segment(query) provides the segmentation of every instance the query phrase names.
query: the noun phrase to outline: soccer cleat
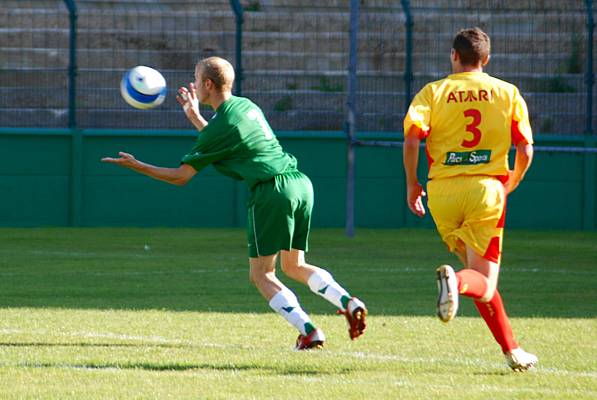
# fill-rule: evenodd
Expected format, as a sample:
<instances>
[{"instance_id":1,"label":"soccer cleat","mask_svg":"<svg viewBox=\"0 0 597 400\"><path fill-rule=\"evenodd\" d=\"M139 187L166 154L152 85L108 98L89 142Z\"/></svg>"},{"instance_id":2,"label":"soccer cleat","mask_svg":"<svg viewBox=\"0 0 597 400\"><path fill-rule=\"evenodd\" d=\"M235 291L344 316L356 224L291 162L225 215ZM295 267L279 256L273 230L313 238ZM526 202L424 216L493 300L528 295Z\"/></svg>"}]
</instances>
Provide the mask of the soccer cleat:
<instances>
[{"instance_id":1,"label":"soccer cleat","mask_svg":"<svg viewBox=\"0 0 597 400\"><path fill-rule=\"evenodd\" d=\"M452 267L448 265L442 265L437 270L438 299L437 302L437 316L444 322L448 322L455 317L458 309L458 299L459 301L458 285L455 273Z\"/></svg>"},{"instance_id":2,"label":"soccer cleat","mask_svg":"<svg viewBox=\"0 0 597 400\"><path fill-rule=\"evenodd\" d=\"M321 349L323 346L325 341L325 337L324 332L317 328L307 335L299 335L296 341L295 349L298 350Z\"/></svg>"},{"instance_id":3,"label":"soccer cleat","mask_svg":"<svg viewBox=\"0 0 597 400\"><path fill-rule=\"evenodd\" d=\"M533 354L527 352L520 348L516 348L504 354L508 365L513 371L518 372L522 372L526 371L535 367L538 362L538 358Z\"/></svg>"},{"instance_id":4,"label":"soccer cleat","mask_svg":"<svg viewBox=\"0 0 597 400\"><path fill-rule=\"evenodd\" d=\"M348 330L351 341L356 339L363 334L366 329L366 323L367 309L364 303L357 298L353 296L348 302L346 310L338 310L338 314L342 314L346 317L348 324L349 328Z\"/></svg>"}]
</instances>

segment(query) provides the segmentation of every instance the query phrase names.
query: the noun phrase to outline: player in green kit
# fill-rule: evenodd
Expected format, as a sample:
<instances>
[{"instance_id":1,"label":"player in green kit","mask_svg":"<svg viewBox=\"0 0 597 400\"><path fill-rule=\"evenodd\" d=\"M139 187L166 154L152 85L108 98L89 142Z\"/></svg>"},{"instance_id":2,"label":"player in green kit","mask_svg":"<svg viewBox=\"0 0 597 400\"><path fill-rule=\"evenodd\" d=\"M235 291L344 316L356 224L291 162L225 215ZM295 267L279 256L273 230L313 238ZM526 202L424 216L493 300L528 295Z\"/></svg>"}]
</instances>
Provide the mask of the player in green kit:
<instances>
[{"instance_id":1,"label":"player in green kit","mask_svg":"<svg viewBox=\"0 0 597 400\"><path fill-rule=\"evenodd\" d=\"M248 99L231 95L235 71L229 62L219 57L209 57L198 62L195 69L195 83L179 89L178 101L190 121L200 132L194 147L182 159L179 168L163 168L147 164L135 159L131 154L120 152L120 158L105 157L102 161L116 164L171 184L184 185L199 171L211 164L219 172L234 179L246 181L249 188L247 235L249 247L250 278L269 305L300 332L295 346L299 350L322 347L325 340L322 330L317 328L301 307L296 296L275 275L276 261L279 255L282 271L291 278L302 283L340 309L348 321L350 338L354 340L365 332L367 310L363 302L352 296L334 280L331 274L325 270L306 263L304 253L307 249L313 203L313 189L309 178L297 169L297 160L283 150L259 107ZM208 123L200 114L199 103L211 106L216 112Z\"/></svg>"}]
</instances>

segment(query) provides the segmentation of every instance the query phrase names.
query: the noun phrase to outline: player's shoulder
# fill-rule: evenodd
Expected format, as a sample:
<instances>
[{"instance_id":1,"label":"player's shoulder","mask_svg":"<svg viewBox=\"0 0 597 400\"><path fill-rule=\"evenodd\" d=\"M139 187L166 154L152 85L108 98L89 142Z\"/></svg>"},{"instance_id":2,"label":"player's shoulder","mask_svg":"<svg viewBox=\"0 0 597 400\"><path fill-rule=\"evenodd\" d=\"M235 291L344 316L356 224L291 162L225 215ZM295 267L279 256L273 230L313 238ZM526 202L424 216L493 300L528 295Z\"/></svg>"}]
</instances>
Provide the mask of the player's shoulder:
<instances>
[{"instance_id":1,"label":"player's shoulder","mask_svg":"<svg viewBox=\"0 0 597 400\"><path fill-rule=\"evenodd\" d=\"M446 78L445 78L429 82L424 85L418 92L414 101L417 102L430 102L435 96L435 95L446 80Z\"/></svg>"},{"instance_id":2,"label":"player's shoulder","mask_svg":"<svg viewBox=\"0 0 597 400\"><path fill-rule=\"evenodd\" d=\"M438 88L442 86L448 81L449 77L444 77L442 78L437 80L431 81L424 85L421 91L429 91L433 92L437 90Z\"/></svg>"},{"instance_id":3,"label":"player's shoulder","mask_svg":"<svg viewBox=\"0 0 597 400\"><path fill-rule=\"evenodd\" d=\"M260 109L253 101L248 98L239 96L232 96L229 100L225 101L227 106L225 110L227 114L231 114L233 115L238 113L245 114L253 109Z\"/></svg>"},{"instance_id":4,"label":"player's shoulder","mask_svg":"<svg viewBox=\"0 0 597 400\"><path fill-rule=\"evenodd\" d=\"M492 85L508 92L509 93L517 93L520 91L519 90L516 85L512 83L496 77L488 74L483 74L483 79L487 82L491 83Z\"/></svg>"}]
</instances>

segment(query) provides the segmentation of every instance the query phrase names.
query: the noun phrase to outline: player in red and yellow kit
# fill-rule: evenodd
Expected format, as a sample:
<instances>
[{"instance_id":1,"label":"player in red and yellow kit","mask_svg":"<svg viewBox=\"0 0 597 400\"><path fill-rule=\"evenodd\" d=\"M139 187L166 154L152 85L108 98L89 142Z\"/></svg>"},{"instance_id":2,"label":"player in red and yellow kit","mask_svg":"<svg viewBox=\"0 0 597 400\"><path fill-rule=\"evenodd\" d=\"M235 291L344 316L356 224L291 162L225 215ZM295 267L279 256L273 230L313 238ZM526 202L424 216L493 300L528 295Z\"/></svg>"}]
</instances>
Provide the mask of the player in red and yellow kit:
<instances>
[{"instance_id":1,"label":"player in red and yellow kit","mask_svg":"<svg viewBox=\"0 0 597 400\"><path fill-rule=\"evenodd\" d=\"M427 189L429 196L428 206L441 237L451 251L457 254L465 268L456 273L449 265L441 265L437 271L439 293L437 311L439 318L446 323L457 314L459 295L471 297L505 355L508 364L514 371L523 371L535 366L538 357L521 349L516 342L497 287L500 264L507 195L517 187L531 164L533 152L532 135L526 104L515 86L485 74L483 68L489 60L490 38L479 28L461 30L455 37L451 54L452 74L441 80L427 84L413 99L404 121L404 163L407 185L407 203L412 212L421 217L426 213L421 199L426 194L416 178L420 141L425 139L429 170ZM514 170L509 171L508 152L513 144L516 149Z\"/></svg>"}]
</instances>

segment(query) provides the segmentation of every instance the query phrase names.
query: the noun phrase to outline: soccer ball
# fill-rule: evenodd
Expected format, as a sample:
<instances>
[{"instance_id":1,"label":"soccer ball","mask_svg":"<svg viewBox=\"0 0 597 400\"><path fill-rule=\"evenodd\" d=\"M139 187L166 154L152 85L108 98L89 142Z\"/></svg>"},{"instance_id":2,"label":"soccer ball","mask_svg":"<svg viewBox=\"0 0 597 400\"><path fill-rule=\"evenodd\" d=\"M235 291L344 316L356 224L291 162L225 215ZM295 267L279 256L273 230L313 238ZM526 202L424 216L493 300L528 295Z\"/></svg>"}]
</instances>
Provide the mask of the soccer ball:
<instances>
[{"instance_id":1,"label":"soccer ball","mask_svg":"<svg viewBox=\"0 0 597 400\"><path fill-rule=\"evenodd\" d=\"M120 91L123 98L129 105L139 109L148 109L153 108L161 104L165 99L167 92L166 81L160 72L152 68L145 66L136 66L125 73L121 81L120 87Z\"/></svg>"}]
</instances>

